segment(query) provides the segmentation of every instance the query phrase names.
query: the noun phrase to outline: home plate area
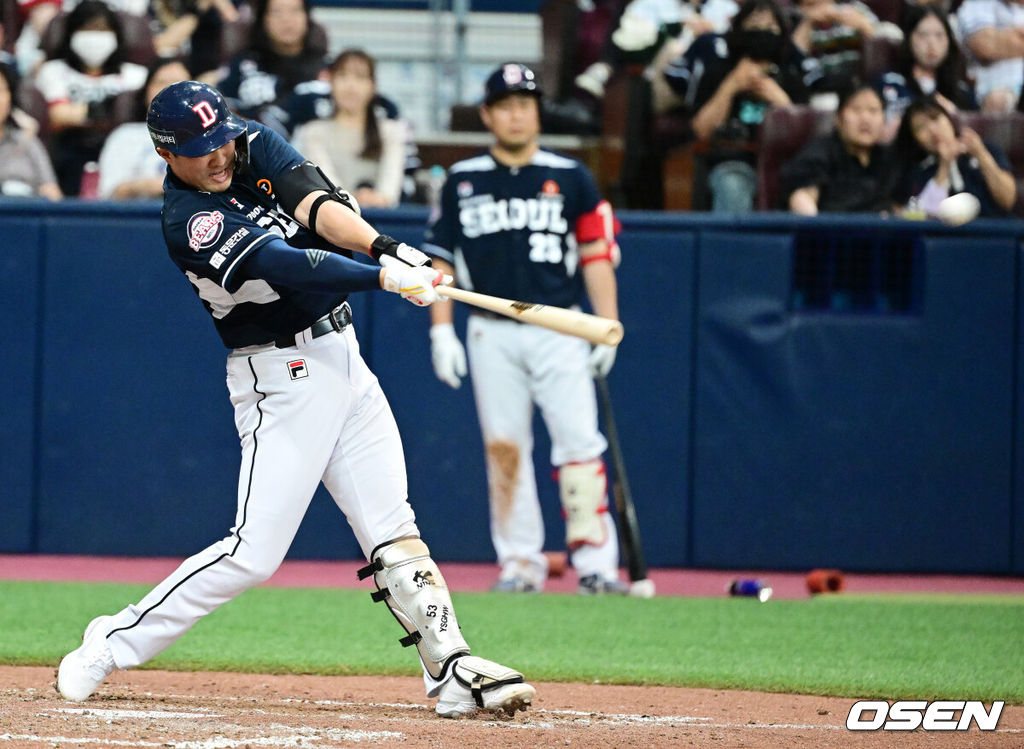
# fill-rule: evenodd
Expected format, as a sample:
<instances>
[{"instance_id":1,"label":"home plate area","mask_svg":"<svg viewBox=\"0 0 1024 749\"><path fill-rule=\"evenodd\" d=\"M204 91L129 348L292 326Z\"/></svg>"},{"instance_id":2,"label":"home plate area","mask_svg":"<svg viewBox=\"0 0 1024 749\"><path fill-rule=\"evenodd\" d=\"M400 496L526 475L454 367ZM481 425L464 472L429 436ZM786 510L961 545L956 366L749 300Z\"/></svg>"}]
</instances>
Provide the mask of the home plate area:
<instances>
[{"instance_id":1,"label":"home plate area","mask_svg":"<svg viewBox=\"0 0 1024 749\"><path fill-rule=\"evenodd\" d=\"M448 720L437 717L423 695L422 680L414 677L336 677L175 672L140 670L114 673L87 703L68 703L55 692L53 668L0 666L0 749L51 747L163 747L167 749L232 749L236 747L400 747L407 749L450 747L692 747L872 747L907 746L907 733L852 733L844 727L852 699L720 690L580 684L538 683L538 700L526 713L497 717L487 714L468 719ZM914 732L915 747L1020 747L1024 742L1024 707L1006 706L996 732L928 734Z\"/></svg>"}]
</instances>

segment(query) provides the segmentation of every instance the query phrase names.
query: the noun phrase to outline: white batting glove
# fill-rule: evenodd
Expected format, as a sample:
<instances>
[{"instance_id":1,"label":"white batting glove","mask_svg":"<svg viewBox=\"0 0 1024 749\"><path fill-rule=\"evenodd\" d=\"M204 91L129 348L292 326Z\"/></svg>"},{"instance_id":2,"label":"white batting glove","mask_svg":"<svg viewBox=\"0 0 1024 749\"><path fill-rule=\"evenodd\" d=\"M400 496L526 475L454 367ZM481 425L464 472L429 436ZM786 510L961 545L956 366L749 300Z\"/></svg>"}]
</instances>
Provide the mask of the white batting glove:
<instances>
[{"instance_id":1,"label":"white batting glove","mask_svg":"<svg viewBox=\"0 0 1024 749\"><path fill-rule=\"evenodd\" d=\"M610 371L614 363L618 346L614 346L603 344L595 344L588 358L588 366L590 371L593 376L606 376Z\"/></svg>"},{"instance_id":2,"label":"white batting glove","mask_svg":"<svg viewBox=\"0 0 1024 749\"><path fill-rule=\"evenodd\" d=\"M452 277L430 267L422 266L409 266L399 259L389 256L381 256L380 261L385 270L381 288L387 291L400 294L406 300L418 306L427 306L441 299L435 289L436 285L452 283Z\"/></svg>"},{"instance_id":3,"label":"white batting glove","mask_svg":"<svg viewBox=\"0 0 1024 749\"><path fill-rule=\"evenodd\" d=\"M439 380L456 389L460 387L462 378L467 374L467 361L464 347L457 336L452 323L437 323L430 328L431 352L434 371Z\"/></svg>"}]
</instances>

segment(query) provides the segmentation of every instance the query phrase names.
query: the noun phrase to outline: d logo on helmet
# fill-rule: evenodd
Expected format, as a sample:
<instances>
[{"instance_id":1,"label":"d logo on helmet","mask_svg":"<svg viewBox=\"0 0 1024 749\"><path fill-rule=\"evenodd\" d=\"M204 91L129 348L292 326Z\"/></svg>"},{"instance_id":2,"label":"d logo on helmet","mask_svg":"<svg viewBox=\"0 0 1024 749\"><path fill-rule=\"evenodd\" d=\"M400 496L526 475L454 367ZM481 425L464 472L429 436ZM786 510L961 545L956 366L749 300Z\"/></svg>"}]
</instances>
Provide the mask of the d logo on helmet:
<instances>
[{"instance_id":1,"label":"d logo on helmet","mask_svg":"<svg viewBox=\"0 0 1024 749\"><path fill-rule=\"evenodd\" d=\"M205 101L200 101L191 108L199 117L203 128L208 128L216 123L217 118L215 113L209 102Z\"/></svg>"}]
</instances>

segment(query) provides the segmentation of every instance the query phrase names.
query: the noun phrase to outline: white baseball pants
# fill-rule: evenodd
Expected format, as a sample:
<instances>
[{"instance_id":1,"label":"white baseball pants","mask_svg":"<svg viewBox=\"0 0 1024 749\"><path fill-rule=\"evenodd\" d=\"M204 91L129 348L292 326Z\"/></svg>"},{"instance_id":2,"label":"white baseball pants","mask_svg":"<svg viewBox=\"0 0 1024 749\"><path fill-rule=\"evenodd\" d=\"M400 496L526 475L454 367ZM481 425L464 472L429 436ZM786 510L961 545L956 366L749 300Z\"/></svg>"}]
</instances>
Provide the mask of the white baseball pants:
<instances>
[{"instance_id":1,"label":"white baseball pants","mask_svg":"<svg viewBox=\"0 0 1024 749\"><path fill-rule=\"evenodd\" d=\"M403 536L420 536L408 501L405 464L399 433L384 394L360 355L352 325L341 332L326 335L291 349L264 347L234 351L227 361L227 381L242 447L235 526L228 536L190 558L136 605L131 605L115 615L108 640L117 667L124 669L144 663L168 648L203 616L250 588L268 579L283 561L318 485L322 481L347 519L367 559L378 544Z\"/></svg>"},{"instance_id":2,"label":"white baseball pants","mask_svg":"<svg viewBox=\"0 0 1024 749\"><path fill-rule=\"evenodd\" d=\"M504 577L519 576L541 587L547 574L547 562L543 555L544 531L533 463L533 403L539 408L552 442L551 463L556 466L600 458L608 444L599 430L595 389L587 364L590 347L584 340L535 326L471 314L467 326L467 349L474 391L486 453L492 539ZM608 513L603 513L607 541L601 546L584 545L572 553L572 564L580 576L595 574L614 579L617 575L619 551L614 523Z\"/></svg>"}]
</instances>

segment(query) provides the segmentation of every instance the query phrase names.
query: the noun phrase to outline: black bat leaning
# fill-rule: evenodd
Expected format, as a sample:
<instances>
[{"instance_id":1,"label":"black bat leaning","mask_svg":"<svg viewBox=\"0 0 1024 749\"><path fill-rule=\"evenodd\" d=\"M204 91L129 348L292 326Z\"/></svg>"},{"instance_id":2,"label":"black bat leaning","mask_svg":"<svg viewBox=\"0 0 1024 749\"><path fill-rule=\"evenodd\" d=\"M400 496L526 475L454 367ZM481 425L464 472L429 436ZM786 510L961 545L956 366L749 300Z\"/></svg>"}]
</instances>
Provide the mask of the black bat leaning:
<instances>
[{"instance_id":1,"label":"black bat leaning","mask_svg":"<svg viewBox=\"0 0 1024 749\"><path fill-rule=\"evenodd\" d=\"M631 582L631 595L638 597L652 597L655 591L654 582L647 578L648 573L636 511L632 498L624 459L615 421L610 391L606 378L598 374L595 379L598 398L604 422L614 476L612 487L612 495L619 521L618 525L621 542Z\"/></svg>"}]
</instances>

